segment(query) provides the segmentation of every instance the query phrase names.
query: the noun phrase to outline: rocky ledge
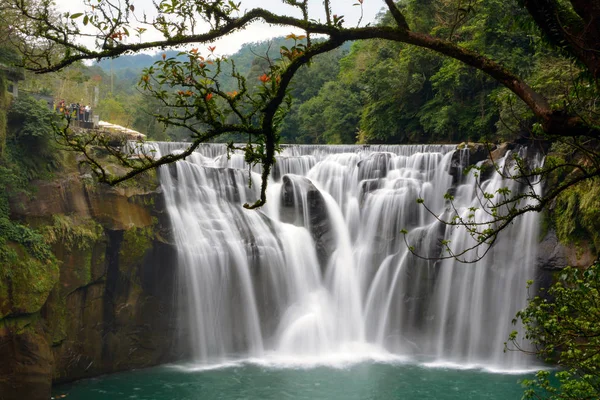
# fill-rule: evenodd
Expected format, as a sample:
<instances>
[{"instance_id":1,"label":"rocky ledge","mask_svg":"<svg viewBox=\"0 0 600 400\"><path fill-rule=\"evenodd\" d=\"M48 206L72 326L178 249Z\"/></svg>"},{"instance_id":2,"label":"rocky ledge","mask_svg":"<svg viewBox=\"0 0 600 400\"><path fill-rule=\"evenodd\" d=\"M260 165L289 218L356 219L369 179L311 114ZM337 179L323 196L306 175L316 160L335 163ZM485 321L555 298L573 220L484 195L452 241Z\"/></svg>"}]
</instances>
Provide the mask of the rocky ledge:
<instances>
[{"instance_id":1,"label":"rocky ledge","mask_svg":"<svg viewBox=\"0 0 600 400\"><path fill-rule=\"evenodd\" d=\"M156 175L149 175L125 187L111 187L97 184L75 171L55 180L35 182L35 194L32 198L24 196L11 200L12 218L39 229L51 246L57 262L42 264L18 249L19 260L7 268L15 272L0 281L0 400L49 399L52 384L119 371L150 366L179 359L179 350L173 346L176 326L174 297L176 281L175 265L176 253L174 246L169 243L169 223Z\"/></svg>"}]
</instances>

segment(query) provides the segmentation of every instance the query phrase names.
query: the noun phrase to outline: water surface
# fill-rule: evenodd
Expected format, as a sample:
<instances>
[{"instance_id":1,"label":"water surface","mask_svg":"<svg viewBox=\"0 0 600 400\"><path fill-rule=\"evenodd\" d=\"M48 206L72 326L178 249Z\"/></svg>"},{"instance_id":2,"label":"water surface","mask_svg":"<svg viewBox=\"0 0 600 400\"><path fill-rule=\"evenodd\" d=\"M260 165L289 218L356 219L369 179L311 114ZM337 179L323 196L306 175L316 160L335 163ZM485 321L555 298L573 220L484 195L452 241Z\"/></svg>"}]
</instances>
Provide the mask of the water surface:
<instances>
[{"instance_id":1,"label":"water surface","mask_svg":"<svg viewBox=\"0 0 600 400\"><path fill-rule=\"evenodd\" d=\"M336 400L392 399L421 400L481 399L500 400L520 399L523 392L519 381L532 375L503 374L474 369L467 370L399 363L364 362L352 365L334 367L330 366L283 368L267 364L243 362L212 368L206 368L183 365L166 366L105 376L95 379L85 380L55 388L54 396L66 395L68 400L98 400L102 399L121 400L129 399L146 400L161 400L236 399L254 400L311 399Z\"/></svg>"}]
</instances>

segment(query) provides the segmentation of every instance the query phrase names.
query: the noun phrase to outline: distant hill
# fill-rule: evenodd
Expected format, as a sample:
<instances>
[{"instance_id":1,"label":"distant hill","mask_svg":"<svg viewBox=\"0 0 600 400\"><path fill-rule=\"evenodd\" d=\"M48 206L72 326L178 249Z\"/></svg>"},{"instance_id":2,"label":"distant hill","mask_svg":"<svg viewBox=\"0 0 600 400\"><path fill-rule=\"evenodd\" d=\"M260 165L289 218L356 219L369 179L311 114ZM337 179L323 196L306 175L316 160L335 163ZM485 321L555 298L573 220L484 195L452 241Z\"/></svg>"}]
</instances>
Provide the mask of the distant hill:
<instances>
[{"instance_id":1,"label":"distant hill","mask_svg":"<svg viewBox=\"0 0 600 400\"><path fill-rule=\"evenodd\" d=\"M249 73L252 68L253 63L257 57L264 57L268 54L269 58L274 59L279 57L279 50L281 46L285 46L289 47L293 45L293 40L282 37L278 37L271 40L244 44L239 51L228 57L234 61L238 72L245 76ZM98 66L108 73L112 70L116 77L128 79L133 75L138 76L143 69L150 66L156 61L161 59L163 52L160 52L154 55L142 54L125 55L112 59L105 59L93 64ZM169 50L165 52L168 57L175 57L179 54L180 50ZM350 49L350 43L347 43L341 47L344 52Z\"/></svg>"},{"instance_id":2,"label":"distant hill","mask_svg":"<svg viewBox=\"0 0 600 400\"><path fill-rule=\"evenodd\" d=\"M112 59L104 59L99 62L93 63L105 71L110 72L112 63L112 68L113 72L126 69L141 70L151 65L160 59L162 53L153 55L143 54L126 55ZM180 52L175 50L166 51L168 57L174 57Z\"/></svg>"},{"instance_id":3,"label":"distant hill","mask_svg":"<svg viewBox=\"0 0 600 400\"><path fill-rule=\"evenodd\" d=\"M169 139L179 141L189 138L189 130L171 126L164 128L153 119L146 117L157 110L158 105L147 99L139 100L140 90L138 84L143 69L149 67L162 58L164 52L168 58L178 57L180 50L170 50L152 55L146 54L125 55L111 60L102 60L91 67L100 69L109 76L106 82L110 82L110 90L114 90L113 97L102 104L101 111L107 116L112 112L122 116L131 115L133 119L130 123L133 128L153 138ZM339 70L339 61L350 49L350 43L346 43L340 49L317 57L311 62L312 68L303 67L295 76L289 88L291 94L294 98L294 106L287 116L285 125L282 129L281 135L287 143L304 142L312 143L317 140L312 137L304 137L299 129L300 125L299 107L308 100L318 95L321 88L328 82L336 80ZM267 41L244 44L239 51L227 58L235 63L237 73L247 78L247 85L251 91L260 84L259 77L269 69L268 59L274 60L280 57L280 48L285 45L288 49L294 45L294 41L280 37ZM222 63L222 72L218 79L221 89L225 91L238 90L238 82L231 74L231 63ZM245 137L231 135L218 138L224 141L244 141ZM207 51L200 48L202 54L206 55ZM112 68L112 80L110 77ZM354 136L354 130L350 130Z\"/></svg>"}]
</instances>

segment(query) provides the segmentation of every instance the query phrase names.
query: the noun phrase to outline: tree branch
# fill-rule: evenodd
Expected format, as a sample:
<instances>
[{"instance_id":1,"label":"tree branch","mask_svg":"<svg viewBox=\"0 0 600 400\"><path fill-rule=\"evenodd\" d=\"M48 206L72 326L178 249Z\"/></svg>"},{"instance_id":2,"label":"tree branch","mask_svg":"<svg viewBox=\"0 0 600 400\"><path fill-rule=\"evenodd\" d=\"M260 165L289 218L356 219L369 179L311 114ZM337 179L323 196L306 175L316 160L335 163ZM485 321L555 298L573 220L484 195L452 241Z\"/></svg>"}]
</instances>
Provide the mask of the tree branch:
<instances>
[{"instance_id":1,"label":"tree branch","mask_svg":"<svg viewBox=\"0 0 600 400\"><path fill-rule=\"evenodd\" d=\"M389 10L397 24L399 28L406 31L410 30L407 22L405 18L396 5L393 0L385 0L386 5L387 5Z\"/></svg>"}]
</instances>

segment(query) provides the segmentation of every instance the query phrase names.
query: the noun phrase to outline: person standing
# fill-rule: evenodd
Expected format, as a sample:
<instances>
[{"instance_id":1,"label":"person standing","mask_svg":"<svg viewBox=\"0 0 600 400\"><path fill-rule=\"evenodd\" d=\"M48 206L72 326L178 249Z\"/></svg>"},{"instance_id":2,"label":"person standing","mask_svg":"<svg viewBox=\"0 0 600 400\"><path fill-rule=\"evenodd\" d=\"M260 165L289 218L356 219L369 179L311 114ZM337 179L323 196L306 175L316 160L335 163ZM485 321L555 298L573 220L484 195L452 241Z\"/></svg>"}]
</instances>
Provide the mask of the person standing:
<instances>
[{"instance_id":1,"label":"person standing","mask_svg":"<svg viewBox=\"0 0 600 400\"><path fill-rule=\"evenodd\" d=\"M85 114L84 118L85 122L89 122L90 118L90 114L91 108L88 103L88 105L85 106Z\"/></svg>"}]
</instances>

